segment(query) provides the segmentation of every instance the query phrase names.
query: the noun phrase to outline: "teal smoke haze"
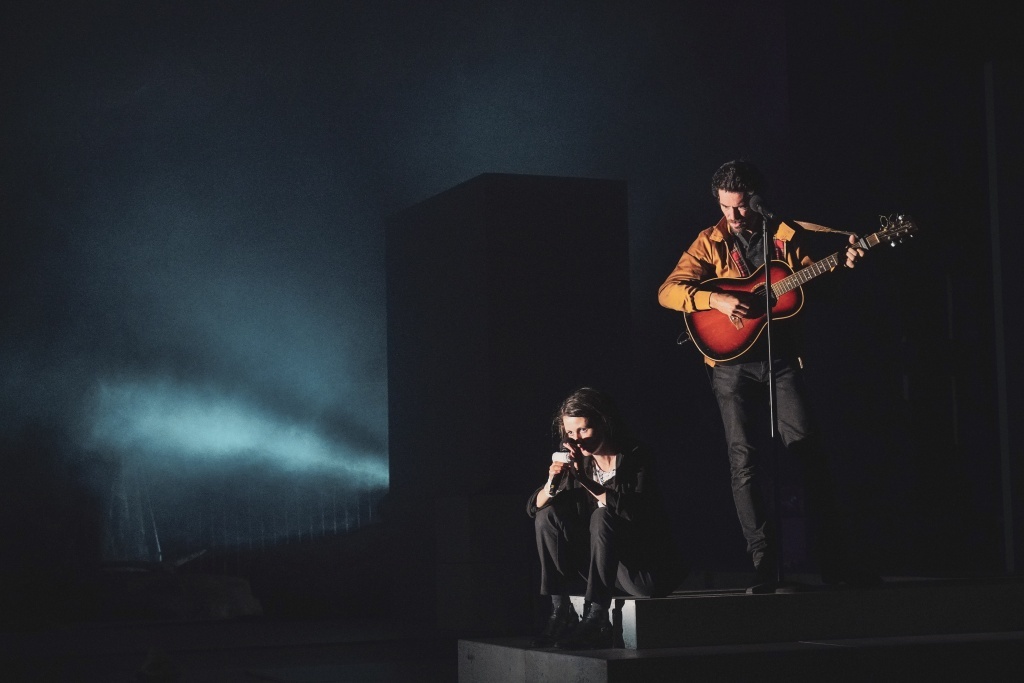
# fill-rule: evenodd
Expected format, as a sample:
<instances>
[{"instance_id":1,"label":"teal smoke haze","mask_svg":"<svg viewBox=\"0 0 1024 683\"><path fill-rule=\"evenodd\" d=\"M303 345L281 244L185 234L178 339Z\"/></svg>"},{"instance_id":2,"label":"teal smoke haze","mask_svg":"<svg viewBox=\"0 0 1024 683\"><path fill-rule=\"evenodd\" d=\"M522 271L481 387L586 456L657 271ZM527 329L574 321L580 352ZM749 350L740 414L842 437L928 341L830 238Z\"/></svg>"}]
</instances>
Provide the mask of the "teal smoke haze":
<instances>
[{"instance_id":1,"label":"teal smoke haze","mask_svg":"<svg viewBox=\"0 0 1024 683\"><path fill-rule=\"evenodd\" d=\"M184 386L165 380L102 383L97 386L92 402L87 444L92 449L128 454L192 460L235 462L258 461L292 472L311 472L342 477L364 487L385 487L388 481L387 464L376 454L361 452L328 436L314 422L305 423L272 413L240 397L209 389Z\"/></svg>"}]
</instances>

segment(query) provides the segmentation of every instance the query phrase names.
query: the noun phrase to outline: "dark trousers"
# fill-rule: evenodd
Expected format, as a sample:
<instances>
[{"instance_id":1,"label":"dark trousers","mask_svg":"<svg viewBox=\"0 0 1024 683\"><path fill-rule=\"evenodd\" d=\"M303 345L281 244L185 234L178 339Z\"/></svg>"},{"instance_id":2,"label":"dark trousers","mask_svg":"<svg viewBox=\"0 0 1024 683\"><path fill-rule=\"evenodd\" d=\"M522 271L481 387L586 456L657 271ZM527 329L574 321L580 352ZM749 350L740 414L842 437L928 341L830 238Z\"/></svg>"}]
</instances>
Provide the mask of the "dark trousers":
<instances>
[{"instance_id":1,"label":"dark trousers","mask_svg":"<svg viewBox=\"0 0 1024 683\"><path fill-rule=\"evenodd\" d=\"M671 541L644 539L632 523L617 516L605 508L598 508L588 515L581 515L571 496L562 496L538 511L535 519L535 532L541 567L541 595L574 594L584 590L585 599L608 607L615 592L641 597L656 597L669 594L684 577L681 563L671 547Z\"/></svg>"},{"instance_id":2,"label":"dark trousers","mask_svg":"<svg viewBox=\"0 0 1024 683\"><path fill-rule=\"evenodd\" d=\"M733 498L742 531L755 565L759 565L763 557L775 558L777 547L771 513L765 509L759 468L763 461L758 447L772 443L767 440L770 430L767 362L753 362L727 366L717 365L712 369L712 387L721 411L728 450ZM830 571L838 561L842 543L836 511L833 485L808 406L801 370L795 361L776 361L772 365L776 393L775 408L778 435L788 455L797 459L802 476L810 545L823 572Z\"/></svg>"}]
</instances>

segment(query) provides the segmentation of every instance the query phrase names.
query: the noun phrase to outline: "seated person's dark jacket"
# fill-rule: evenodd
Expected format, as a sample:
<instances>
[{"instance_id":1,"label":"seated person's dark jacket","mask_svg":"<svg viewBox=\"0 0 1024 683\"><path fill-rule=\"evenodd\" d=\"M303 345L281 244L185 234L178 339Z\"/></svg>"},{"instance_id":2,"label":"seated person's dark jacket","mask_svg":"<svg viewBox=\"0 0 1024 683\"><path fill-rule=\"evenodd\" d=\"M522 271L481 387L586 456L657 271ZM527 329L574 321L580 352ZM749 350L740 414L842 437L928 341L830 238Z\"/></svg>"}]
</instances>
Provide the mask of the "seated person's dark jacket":
<instances>
[{"instance_id":1,"label":"seated person's dark jacket","mask_svg":"<svg viewBox=\"0 0 1024 683\"><path fill-rule=\"evenodd\" d=\"M654 469L653 457L648 449L641 445L634 445L631 449L626 449L616 458L616 476L607 483L606 505L612 513L630 522L633 531L642 542L673 556L677 555L678 550L672 536L670 520L666 512ZM573 477L566 475L562 480L555 497L547 505L574 505L580 518L586 520L597 507L597 501ZM527 513L532 519L539 512L536 503L537 494L543 489L537 488L527 502ZM594 480L594 459L586 456L582 461L582 467L585 474Z\"/></svg>"}]
</instances>

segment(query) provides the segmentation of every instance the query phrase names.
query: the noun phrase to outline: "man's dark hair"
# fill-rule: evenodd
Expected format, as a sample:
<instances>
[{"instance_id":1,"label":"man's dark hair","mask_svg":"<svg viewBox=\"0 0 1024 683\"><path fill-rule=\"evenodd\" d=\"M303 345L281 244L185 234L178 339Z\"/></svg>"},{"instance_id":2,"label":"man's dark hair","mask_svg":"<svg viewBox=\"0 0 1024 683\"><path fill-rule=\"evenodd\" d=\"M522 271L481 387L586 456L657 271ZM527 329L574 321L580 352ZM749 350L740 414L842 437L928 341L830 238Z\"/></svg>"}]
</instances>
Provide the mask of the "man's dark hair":
<instances>
[{"instance_id":1,"label":"man's dark hair","mask_svg":"<svg viewBox=\"0 0 1024 683\"><path fill-rule=\"evenodd\" d=\"M613 399L605 392L589 387L583 387L576 390L562 402L555 414L552 423L552 431L560 443L565 437L562 417L582 417L587 419L590 426L600 427L607 438L618 448L624 450L632 444L632 436Z\"/></svg>"},{"instance_id":2,"label":"man's dark hair","mask_svg":"<svg viewBox=\"0 0 1024 683\"><path fill-rule=\"evenodd\" d=\"M713 176L711 187L713 196L717 199L719 190L724 190L730 192L742 192L749 195L763 192L765 185L765 180L760 171L750 162L741 159L727 162L717 169Z\"/></svg>"}]
</instances>

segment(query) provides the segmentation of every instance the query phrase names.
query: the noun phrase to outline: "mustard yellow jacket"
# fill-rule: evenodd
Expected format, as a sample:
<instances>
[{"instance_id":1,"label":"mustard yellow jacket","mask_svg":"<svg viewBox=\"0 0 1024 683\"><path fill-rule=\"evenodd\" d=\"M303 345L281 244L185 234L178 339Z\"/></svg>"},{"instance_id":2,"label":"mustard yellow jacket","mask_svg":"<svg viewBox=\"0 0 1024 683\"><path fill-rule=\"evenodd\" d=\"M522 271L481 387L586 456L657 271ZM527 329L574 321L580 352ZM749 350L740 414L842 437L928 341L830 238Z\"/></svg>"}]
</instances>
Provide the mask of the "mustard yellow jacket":
<instances>
[{"instance_id":1,"label":"mustard yellow jacket","mask_svg":"<svg viewBox=\"0 0 1024 683\"><path fill-rule=\"evenodd\" d=\"M711 290L702 288L701 283L713 278L740 278L742 274L729 255L732 244L732 238L724 216L717 224L700 232L692 244L682 255L673 270L658 289L658 299L661 306L677 311L690 312L711 309L710 300ZM784 259L794 272L814 262L804 251L796 238L797 232L784 222L779 224L774 237L783 242ZM714 361L704 358L709 365L714 365Z\"/></svg>"}]
</instances>

